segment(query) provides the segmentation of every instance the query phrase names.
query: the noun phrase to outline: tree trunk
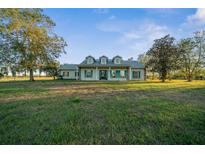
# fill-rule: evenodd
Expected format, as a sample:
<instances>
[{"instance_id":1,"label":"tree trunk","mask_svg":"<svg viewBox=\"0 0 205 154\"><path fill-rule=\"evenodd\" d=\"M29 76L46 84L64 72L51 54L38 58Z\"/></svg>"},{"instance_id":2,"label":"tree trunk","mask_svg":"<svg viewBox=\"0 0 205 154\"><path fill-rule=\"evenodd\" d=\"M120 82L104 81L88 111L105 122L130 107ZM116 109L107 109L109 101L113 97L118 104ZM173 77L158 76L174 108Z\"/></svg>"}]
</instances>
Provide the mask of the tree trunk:
<instances>
[{"instance_id":1,"label":"tree trunk","mask_svg":"<svg viewBox=\"0 0 205 154\"><path fill-rule=\"evenodd\" d=\"M190 82L192 81L192 74L190 70L187 75L187 81Z\"/></svg>"},{"instance_id":2,"label":"tree trunk","mask_svg":"<svg viewBox=\"0 0 205 154\"><path fill-rule=\"evenodd\" d=\"M154 70L152 73L152 80L154 80Z\"/></svg>"},{"instance_id":3,"label":"tree trunk","mask_svg":"<svg viewBox=\"0 0 205 154\"><path fill-rule=\"evenodd\" d=\"M55 80L55 76L53 76L54 81Z\"/></svg>"},{"instance_id":4,"label":"tree trunk","mask_svg":"<svg viewBox=\"0 0 205 154\"><path fill-rule=\"evenodd\" d=\"M189 82L193 81L192 80L192 76L190 75L188 75L187 80Z\"/></svg>"},{"instance_id":5,"label":"tree trunk","mask_svg":"<svg viewBox=\"0 0 205 154\"><path fill-rule=\"evenodd\" d=\"M33 73L33 69L28 70L30 71L30 81L34 81Z\"/></svg>"},{"instance_id":6,"label":"tree trunk","mask_svg":"<svg viewBox=\"0 0 205 154\"><path fill-rule=\"evenodd\" d=\"M165 82L167 73L166 72L162 72L162 77L161 75L162 81L163 82Z\"/></svg>"},{"instance_id":7,"label":"tree trunk","mask_svg":"<svg viewBox=\"0 0 205 154\"><path fill-rule=\"evenodd\" d=\"M172 77L171 79L171 73L169 71L168 76L169 81L171 81Z\"/></svg>"}]
</instances>

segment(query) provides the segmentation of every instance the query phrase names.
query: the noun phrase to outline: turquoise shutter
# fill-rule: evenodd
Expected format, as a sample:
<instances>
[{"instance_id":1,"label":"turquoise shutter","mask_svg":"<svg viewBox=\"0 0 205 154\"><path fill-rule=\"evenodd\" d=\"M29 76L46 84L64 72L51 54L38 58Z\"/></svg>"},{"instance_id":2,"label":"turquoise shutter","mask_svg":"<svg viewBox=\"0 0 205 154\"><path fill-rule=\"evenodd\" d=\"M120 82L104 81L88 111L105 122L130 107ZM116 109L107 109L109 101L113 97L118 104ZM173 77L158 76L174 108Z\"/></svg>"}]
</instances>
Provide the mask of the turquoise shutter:
<instances>
[{"instance_id":1,"label":"turquoise shutter","mask_svg":"<svg viewBox=\"0 0 205 154\"><path fill-rule=\"evenodd\" d=\"M84 72L84 77L86 77L86 69Z\"/></svg>"},{"instance_id":2,"label":"turquoise shutter","mask_svg":"<svg viewBox=\"0 0 205 154\"><path fill-rule=\"evenodd\" d=\"M141 78L141 71L138 71L138 78Z\"/></svg>"},{"instance_id":3,"label":"turquoise shutter","mask_svg":"<svg viewBox=\"0 0 205 154\"><path fill-rule=\"evenodd\" d=\"M127 70L125 70L124 74L125 72L125 78L127 78Z\"/></svg>"}]
</instances>

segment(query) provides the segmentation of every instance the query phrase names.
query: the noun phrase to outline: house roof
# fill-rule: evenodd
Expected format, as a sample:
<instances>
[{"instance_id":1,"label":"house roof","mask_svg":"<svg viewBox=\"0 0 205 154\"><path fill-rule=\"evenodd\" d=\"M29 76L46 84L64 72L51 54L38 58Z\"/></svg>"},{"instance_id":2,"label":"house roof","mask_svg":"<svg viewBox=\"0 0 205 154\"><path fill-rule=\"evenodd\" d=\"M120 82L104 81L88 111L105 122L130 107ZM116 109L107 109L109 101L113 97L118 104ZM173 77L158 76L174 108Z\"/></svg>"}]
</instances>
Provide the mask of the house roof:
<instances>
[{"instance_id":1,"label":"house roof","mask_svg":"<svg viewBox=\"0 0 205 154\"><path fill-rule=\"evenodd\" d=\"M133 61L126 60L122 60L122 63L120 64L115 64L112 59L108 59L108 63L106 64L101 64L99 59L95 59L95 62L92 64L87 64L86 60L85 60L80 64L77 66L82 67L101 67L99 66L104 67L114 67L121 66L135 68L144 68L144 65L139 63L137 62L139 61L136 61L132 60Z\"/></svg>"},{"instance_id":2,"label":"house roof","mask_svg":"<svg viewBox=\"0 0 205 154\"><path fill-rule=\"evenodd\" d=\"M102 56L98 59L104 58L108 59L108 57L104 55Z\"/></svg>"},{"instance_id":3,"label":"house roof","mask_svg":"<svg viewBox=\"0 0 205 154\"><path fill-rule=\"evenodd\" d=\"M142 64L137 61L131 60L133 61L126 61L130 63L131 68L145 68L143 64Z\"/></svg>"},{"instance_id":4,"label":"house roof","mask_svg":"<svg viewBox=\"0 0 205 154\"><path fill-rule=\"evenodd\" d=\"M112 58L113 61L115 58L119 58L122 59L122 57L118 55Z\"/></svg>"},{"instance_id":5,"label":"house roof","mask_svg":"<svg viewBox=\"0 0 205 154\"><path fill-rule=\"evenodd\" d=\"M74 70L78 69L78 68L77 64L63 64L62 66L61 64L59 70L65 70L63 69L70 70Z\"/></svg>"},{"instance_id":6,"label":"house roof","mask_svg":"<svg viewBox=\"0 0 205 154\"><path fill-rule=\"evenodd\" d=\"M92 56L90 55L88 56L84 59L91 58L95 61L95 58Z\"/></svg>"}]
</instances>

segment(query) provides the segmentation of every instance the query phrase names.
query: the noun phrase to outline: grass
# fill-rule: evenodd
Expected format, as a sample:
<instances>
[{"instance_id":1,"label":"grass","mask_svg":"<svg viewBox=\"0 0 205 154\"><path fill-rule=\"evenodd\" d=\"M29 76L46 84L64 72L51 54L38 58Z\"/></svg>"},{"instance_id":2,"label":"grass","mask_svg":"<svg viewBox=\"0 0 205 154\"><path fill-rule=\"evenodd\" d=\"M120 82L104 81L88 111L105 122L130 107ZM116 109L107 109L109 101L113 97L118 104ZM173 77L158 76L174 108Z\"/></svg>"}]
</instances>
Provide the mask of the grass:
<instances>
[{"instance_id":1,"label":"grass","mask_svg":"<svg viewBox=\"0 0 205 154\"><path fill-rule=\"evenodd\" d=\"M51 80L43 80L31 83L27 81L6 81L0 82L0 144L205 144L205 81L194 81L190 83L185 81L172 81L164 83L157 81L148 81L144 82L140 81L110 82L87 82L60 80L53 81Z\"/></svg>"}]
</instances>

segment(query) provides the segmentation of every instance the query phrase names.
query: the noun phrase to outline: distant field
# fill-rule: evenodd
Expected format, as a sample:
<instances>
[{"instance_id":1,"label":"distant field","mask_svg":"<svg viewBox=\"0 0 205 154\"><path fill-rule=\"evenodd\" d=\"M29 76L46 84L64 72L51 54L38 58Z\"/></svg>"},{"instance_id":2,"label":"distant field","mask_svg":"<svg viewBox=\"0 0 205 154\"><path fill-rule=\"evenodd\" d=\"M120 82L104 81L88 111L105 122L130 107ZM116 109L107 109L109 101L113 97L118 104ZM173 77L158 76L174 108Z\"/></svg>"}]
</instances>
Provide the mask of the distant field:
<instances>
[{"instance_id":1,"label":"distant field","mask_svg":"<svg viewBox=\"0 0 205 154\"><path fill-rule=\"evenodd\" d=\"M36 81L32 83L27 81L10 81L0 80L0 144L205 144L205 81L194 81L190 83L185 81L172 81L164 83L157 81L145 81L101 82L88 82L59 80L55 80L48 80Z\"/></svg>"}]
</instances>

